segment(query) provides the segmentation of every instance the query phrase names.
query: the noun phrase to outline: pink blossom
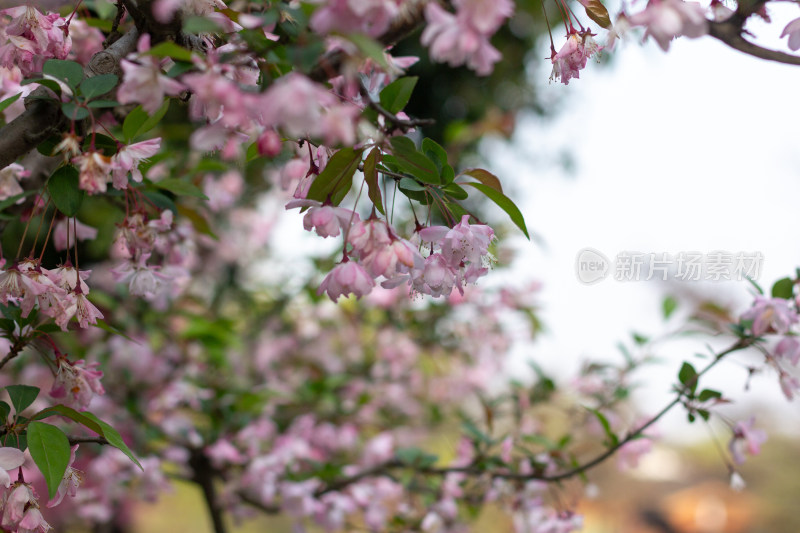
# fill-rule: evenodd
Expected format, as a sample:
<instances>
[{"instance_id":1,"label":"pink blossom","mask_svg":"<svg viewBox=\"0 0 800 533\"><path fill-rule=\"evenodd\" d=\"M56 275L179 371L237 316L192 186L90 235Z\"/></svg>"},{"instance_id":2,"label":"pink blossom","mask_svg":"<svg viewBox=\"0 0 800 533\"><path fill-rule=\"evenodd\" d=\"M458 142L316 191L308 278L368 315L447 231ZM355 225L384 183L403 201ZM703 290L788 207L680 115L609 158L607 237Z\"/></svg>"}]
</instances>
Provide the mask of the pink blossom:
<instances>
[{"instance_id":1,"label":"pink blossom","mask_svg":"<svg viewBox=\"0 0 800 533\"><path fill-rule=\"evenodd\" d=\"M66 20L57 13L52 13L44 15L30 5L16 7L0 11L0 18L10 17L11 21L0 34L0 65L9 68L15 65L19 67L24 75L28 75L35 71L40 71L46 58L65 59L71 48L72 43L68 30Z\"/></svg>"},{"instance_id":2,"label":"pink blossom","mask_svg":"<svg viewBox=\"0 0 800 533\"><path fill-rule=\"evenodd\" d=\"M16 448L10 447L0 447L0 484L6 488L10 487L11 481L9 471L19 468L24 463L25 459L23 452ZM5 423L5 421L0 421L1 422Z\"/></svg>"},{"instance_id":3,"label":"pink blossom","mask_svg":"<svg viewBox=\"0 0 800 533\"><path fill-rule=\"evenodd\" d=\"M375 284L374 280L369 275L363 267L354 261L345 260L345 261L335 266L333 270L325 277L317 292L319 294L326 293L335 303L340 296L354 294L359 298L370 293Z\"/></svg>"},{"instance_id":4,"label":"pink blossom","mask_svg":"<svg viewBox=\"0 0 800 533\"><path fill-rule=\"evenodd\" d=\"M786 334L792 324L797 323L798 319L797 313L790 306L788 300L781 298L767 298L758 294L755 299L753 306L741 315L741 320L745 321L752 320L751 330L753 335L760 336L766 333L773 332L780 334Z\"/></svg>"},{"instance_id":5,"label":"pink blossom","mask_svg":"<svg viewBox=\"0 0 800 533\"><path fill-rule=\"evenodd\" d=\"M111 174L112 167L110 158L96 151L92 150L78 156L73 159L73 163L79 166L79 187L91 195L99 193L105 193L107 190L107 184Z\"/></svg>"},{"instance_id":6,"label":"pink blossom","mask_svg":"<svg viewBox=\"0 0 800 533\"><path fill-rule=\"evenodd\" d=\"M4 501L2 520L2 527L8 529L16 529L23 518L29 505L36 505L36 498L30 485L18 482L13 484L10 493L7 494Z\"/></svg>"},{"instance_id":7,"label":"pink blossom","mask_svg":"<svg viewBox=\"0 0 800 533\"><path fill-rule=\"evenodd\" d=\"M39 506L31 506L26 510L24 515L17 527L17 533L45 533L51 529L51 527L45 520L38 507Z\"/></svg>"},{"instance_id":8,"label":"pink blossom","mask_svg":"<svg viewBox=\"0 0 800 533\"><path fill-rule=\"evenodd\" d=\"M167 278L156 271L156 267L150 266L146 264L151 254L149 253L142 253L136 261L128 261L112 269L112 273L117 283L128 283L129 287L130 295L141 296L148 299L155 297L162 284Z\"/></svg>"},{"instance_id":9,"label":"pink blossom","mask_svg":"<svg viewBox=\"0 0 800 533\"><path fill-rule=\"evenodd\" d=\"M698 38L708 33L708 24L705 14L705 10L698 2L685 2L681 0L650 0L645 10L627 17L628 22L633 26L642 26L646 27L645 37L652 36L664 52L668 50L671 40L679 36L685 36L691 38Z\"/></svg>"},{"instance_id":10,"label":"pink blossom","mask_svg":"<svg viewBox=\"0 0 800 533\"><path fill-rule=\"evenodd\" d=\"M0 102L17 94L21 94L17 101L12 104L2 112L5 117L6 123L10 122L25 111L24 101L26 97L38 87L38 84L32 84L20 85L24 78L23 74L19 67L15 65L10 67L6 67L0 66ZM0 41L2 38L2 29L0 29Z\"/></svg>"},{"instance_id":11,"label":"pink blossom","mask_svg":"<svg viewBox=\"0 0 800 533\"><path fill-rule=\"evenodd\" d=\"M449 295L453 288L456 282L456 274L445 258L439 253L435 253L426 258L422 265L417 264L411 272L411 281L413 290L425 294L429 294L436 297Z\"/></svg>"},{"instance_id":12,"label":"pink blossom","mask_svg":"<svg viewBox=\"0 0 800 533\"><path fill-rule=\"evenodd\" d=\"M150 157L154 156L160 148L161 138L155 138L133 144L124 146L111 158L111 167L113 175L113 184L116 189L126 189L128 181L128 173L130 173L133 180L137 182L142 182L142 175L138 167L140 163Z\"/></svg>"},{"instance_id":13,"label":"pink blossom","mask_svg":"<svg viewBox=\"0 0 800 533\"><path fill-rule=\"evenodd\" d=\"M800 50L800 18L796 18L787 24L780 36L780 38L788 36L788 47L794 51Z\"/></svg>"},{"instance_id":14,"label":"pink blossom","mask_svg":"<svg viewBox=\"0 0 800 533\"><path fill-rule=\"evenodd\" d=\"M476 26L476 21L482 17L475 16L483 10L469 7L476 2L467 0L459 3L458 13L454 16L435 3L428 3L425 8L426 26L421 37L422 44L430 48L430 55L435 61L446 62L452 66L466 65L480 75L488 75L493 69L493 65L501 58L501 54L490 44L488 38L495 30L496 17L483 18ZM494 12L502 17L503 8L508 2L497 2L500 9Z\"/></svg>"},{"instance_id":15,"label":"pink blossom","mask_svg":"<svg viewBox=\"0 0 800 533\"><path fill-rule=\"evenodd\" d=\"M52 500L48 502L47 507L50 508L54 507L61 503L66 494L74 498L77 494L77 490L82 480L81 472L72 467L75 460L77 448L80 446L76 444L72 446L68 465L61 482L58 487L56 496Z\"/></svg>"},{"instance_id":16,"label":"pink blossom","mask_svg":"<svg viewBox=\"0 0 800 533\"><path fill-rule=\"evenodd\" d=\"M274 157L278 155L282 148L282 142L280 137L273 129L265 129L257 139L257 144L259 155L270 157Z\"/></svg>"},{"instance_id":17,"label":"pink blossom","mask_svg":"<svg viewBox=\"0 0 800 533\"><path fill-rule=\"evenodd\" d=\"M389 278L394 277L403 266L409 268L413 267L419 254L415 246L405 239L394 238L388 246L378 247L374 248L372 252L366 255L361 255L361 261L367 271L375 278L382 276Z\"/></svg>"},{"instance_id":18,"label":"pink blossom","mask_svg":"<svg viewBox=\"0 0 800 533\"><path fill-rule=\"evenodd\" d=\"M78 241L95 240L99 231L95 228L84 224L72 218L61 218L55 225L53 231L53 242L55 249L61 251L71 247L75 241L76 236Z\"/></svg>"},{"instance_id":19,"label":"pink blossom","mask_svg":"<svg viewBox=\"0 0 800 533\"><path fill-rule=\"evenodd\" d=\"M397 3L392 0L327 0L313 14L311 20L311 27L315 32L326 34L334 32L347 34L352 33L363 33L373 37L379 37L387 30L392 19L399 12Z\"/></svg>"},{"instance_id":20,"label":"pink blossom","mask_svg":"<svg viewBox=\"0 0 800 533\"><path fill-rule=\"evenodd\" d=\"M153 114L162 105L165 95L176 95L185 89L183 84L162 74L159 58L142 54L150 49L149 34L145 34L140 37L138 45L139 56L134 60L122 59L120 64L123 71L123 80L117 90L117 100L121 103L139 103L146 112Z\"/></svg>"},{"instance_id":21,"label":"pink blossom","mask_svg":"<svg viewBox=\"0 0 800 533\"><path fill-rule=\"evenodd\" d=\"M751 417L747 422L737 422L733 428L733 434L729 443L729 449L735 462L740 465L745 462L744 451L751 455L758 455L760 452L760 445L764 443L767 439L766 433L762 430L754 429L755 418Z\"/></svg>"},{"instance_id":22,"label":"pink blossom","mask_svg":"<svg viewBox=\"0 0 800 533\"><path fill-rule=\"evenodd\" d=\"M58 368L55 380L50 391L50 396L56 399L63 400L66 405L81 411L87 410L94 395L103 395L105 391L100 381L103 375L102 371L97 370L98 362L91 363L87 365L83 359L73 362L62 356L57 359Z\"/></svg>"},{"instance_id":23,"label":"pink blossom","mask_svg":"<svg viewBox=\"0 0 800 533\"><path fill-rule=\"evenodd\" d=\"M0 201L23 193L24 191L20 185L18 180L28 176L29 172L25 170L22 166L16 163L13 163L0 170ZM17 201L18 204L24 202L24 198Z\"/></svg>"},{"instance_id":24,"label":"pink blossom","mask_svg":"<svg viewBox=\"0 0 800 533\"><path fill-rule=\"evenodd\" d=\"M800 360L800 342L797 337L791 336L786 336L777 344L774 350L774 354L777 358L784 359L788 359L791 363L791 364L796 366Z\"/></svg>"},{"instance_id":25,"label":"pink blossom","mask_svg":"<svg viewBox=\"0 0 800 533\"><path fill-rule=\"evenodd\" d=\"M323 205L319 202L311 200L303 200L299 199L290 201L286 206L286 210L298 207L310 207L306 213L303 220L303 224L306 231L315 231L320 237L334 237L340 235L340 229L348 228L352 222L360 223L360 217L354 211L344 208L327 205Z\"/></svg>"},{"instance_id":26,"label":"pink blossom","mask_svg":"<svg viewBox=\"0 0 800 533\"><path fill-rule=\"evenodd\" d=\"M567 86L571 78L579 78L579 71L585 68L588 59L599 53L600 47L596 44L590 32L586 31L581 33L577 32L570 33L567 37L567 40L559 52L552 56L553 69L550 80L559 80Z\"/></svg>"},{"instance_id":27,"label":"pink blossom","mask_svg":"<svg viewBox=\"0 0 800 533\"><path fill-rule=\"evenodd\" d=\"M789 401L793 400L795 393L800 390L800 381L796 378L790 375L784 371L780 371L779 383L782 391L785 396Z\"/></svg>"}]
</instances>

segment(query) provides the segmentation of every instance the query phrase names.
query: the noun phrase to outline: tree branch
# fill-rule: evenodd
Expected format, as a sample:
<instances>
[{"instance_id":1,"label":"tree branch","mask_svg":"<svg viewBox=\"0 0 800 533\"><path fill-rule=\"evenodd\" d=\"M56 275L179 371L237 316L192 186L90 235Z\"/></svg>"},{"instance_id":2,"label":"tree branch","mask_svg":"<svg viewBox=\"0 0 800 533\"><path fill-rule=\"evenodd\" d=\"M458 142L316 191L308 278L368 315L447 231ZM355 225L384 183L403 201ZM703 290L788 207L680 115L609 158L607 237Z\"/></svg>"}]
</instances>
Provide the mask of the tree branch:
<instances>
[{"instance_id":1,"label":"tree branch","mask_svg":"<svg viewBox=\"0 0 800 533\"><path fill-rule=\"evenodd\" d=\"M201 487L213 525L214 533L226 533L227 530L224 522L222 506L219 500L214 483L215 471L208 458L201 449L192 449L189 461L189 465L192 470L192 481L196 483Z\"/></svg>"},{"instance_id":2,"label":"tree branch","mask_svg":"<svg viewBox=\"0 0 800 533\"><path fill-rule=\"evenodd\" d=\"M21 351L29 341L30 339L26 337L22 337L17 339L9 351L1 361L0 359L0 369L2 369L9 361L18 356Z\"/></svg>"},{"instance_id":3,"label":"tree branch","mask_svg":"<svg viewBox=\"0 0 800 533\"><path fill-rule=\"evenodd\" d=\"M70 122L61 111L59 102L53 99L43 99L29 96L26 100L26 109L22 114L0 129L0 169L4 168L33 149L40 143L51 136L65 131ZM133 29L106 49L95 54L84 70L84 74L88 77L109 73L120 74L120 60L135 49L138 33Z\"/></svg>"},{"instance_id":4,"label":"tree branch","mask_svg":"<svg viewBox=\"0 0 800 533\"><path fill-rule=\"evenodd\" d=\"M744 30L736 21L727 20L722 22L709 22L709 35L719 40L734 49L749 55L762 59L792 65L800 65L800 56L790 54L761 47L745 39L742 34Z\"/></svg>"}]
</instances>

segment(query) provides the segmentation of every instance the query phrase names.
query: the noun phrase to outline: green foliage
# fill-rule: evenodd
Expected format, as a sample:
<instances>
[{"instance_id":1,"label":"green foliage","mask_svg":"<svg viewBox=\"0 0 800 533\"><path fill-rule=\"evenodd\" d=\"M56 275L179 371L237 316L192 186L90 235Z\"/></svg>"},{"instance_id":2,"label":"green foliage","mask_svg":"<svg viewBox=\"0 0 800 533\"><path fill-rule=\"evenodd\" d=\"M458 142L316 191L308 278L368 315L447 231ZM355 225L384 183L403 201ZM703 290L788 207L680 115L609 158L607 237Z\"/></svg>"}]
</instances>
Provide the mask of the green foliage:
<instances>
[{"instance_id":1,"label":"green foliage","mask_svg":"<svg viewBox=\"0 0 800 533\"><path fill-rule=\"evenodd\" d=\"M49 498L54 498L68 466L70 457L70 445L67 437L62 430L52 425L36 421L28 423L27 430L27 441L31 456L45 479L48 488Z\"/></svg>"},{"instance_id":2,"label":"green foliage","mask_svg":"<svg viewBox=\"0 0 800 533\"><path fill-rule=\"evenodd\" d=\"M84 98L88 100L105 94L112 90L117 84L119 80L117 76L113 74L105 74L87 78L80 83L80 91Z\"/></svg>"},{"instance_id":3,"label":"green foliage","mask_svg":"<svg viewBox=\"0 0 800 533\"><path fill-rule=\"evenodd\" d=\"M146 133L158 125L166 113L169 107L169 100L166 100L156 112L151 116L140 106L135 107L126 117L122 127L124 137L127 143L132 142L137 137Z\"/></svg>"},{"instance_id":4,"label":"green foliage","mask_svg":"<svg viewBox=\"0 0 800 533\"><path fill-rule=\"evenodd\" d=\"M77 62L66 60L52 59L48 59L44 64L42 72L64 82L68 86L74 91L84 78L84 68Z\"/></svg>"},{"instance_id":5,"label":"green foliage","mask_svg":"<svg viewBox=\"0 0 800 533\"><path fill-rule=\"evenodd\" d=\"M60 167L52 174L47 183L47 189L52 200L58 209L66 216L71 217L75 216L78 212L84 199L85 193L79 186L79 175L78 170L73 166L69 165L65 165Z\"/></svg>"},{"instance_id":6,"label":"green foliage","mask_svg":"<svg viewBox=\"0 0 800 533\"><path fill-rule=\"evenodd\" d=\"M408 103L418 79L417 77L401 77L386 86L381 92L379 97L381 106L392 114L395 114L402 110Z\"/></svg>"},{"instance_id":7,"label":"green foliage","mask_svg":"<svg viewBox=\"0 0 800 533\"><path fill-rule=\"evenodd\" d=\"M9 395L10 399L15 410L16 415L19 415L37 399L40 389L36 387L25 385L11 385L6 387L6 390Z\"/></svg>"},{"instance_id":8,"label":"green foliage","mask_svg":"<svg viewBox=\"0 0 800 533\"><path fill-rule=\"evenodd\" d=\"M325 168L315 179L308 191L307 198L322 202L331 201L333 205L337 205L344 199L352 184L353 177L361 161L363 149L343 148L334 154L328 162Z\"/></svg>"},{"instance_id":9,"label":"green foliage","mask_svg":"<svg viewBox=\"0 0 800 533\"><path fill-rule=\"evenodd\" d=\"M518 207L507 197L502 193L491 187L480 183L465 182L461 185L467 185L476 189L484 194L488 198L507 213L512 221L523 233L530 241L530 237L523 216Z\"/></svg>"},{"instance_id":10,"label":"green foliage","mask_svg":"<svg viewBox=\"0 0 800 533\"><path fill-rule=\"evenodd\" d=\"M794 281L790 278L786 277L775 282L772 287L771 292L772 297L775 298L791 299L793 297Z\"/></svg>"},{"instance_id":11,"label":"green foliage","mask_svg":"<svg viewBox=\"0 0 800 533\"><path fill-rule=\"evenodd\" d=\"M683 385L685 390L693 396L698 386L698 375L693 365L688 362L684 362L679 372L678 376L679 382Z\"/></svg>"}]
</instances>

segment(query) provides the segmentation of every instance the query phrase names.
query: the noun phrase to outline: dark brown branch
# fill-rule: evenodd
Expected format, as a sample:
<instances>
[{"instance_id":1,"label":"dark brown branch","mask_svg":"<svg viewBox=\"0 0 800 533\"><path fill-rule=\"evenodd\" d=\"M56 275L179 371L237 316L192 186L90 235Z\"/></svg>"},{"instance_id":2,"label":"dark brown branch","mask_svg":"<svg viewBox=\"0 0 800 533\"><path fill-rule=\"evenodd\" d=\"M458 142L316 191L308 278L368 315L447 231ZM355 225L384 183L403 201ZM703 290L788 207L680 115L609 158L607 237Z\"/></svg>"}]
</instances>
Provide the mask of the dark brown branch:
<instances>
[{"instance_id":1,"label":"dark brown branch","mask_svg":"<svg viewBox=\"0 0 800 533\"><path fill-rule=\"evenodd\" d=\"M214 484L216 473L208 458L204 453L202 449L192 449L189 461L189 465L192 471L192 481L196 483L201 487L212 522L215 533L226 533L227 530L224 522L223 509Z\"/></svg>"},{"instance_id":2,"label":"dark brown branch","mask_svg":"<svg viewBox=\"0 0 800 533\"><path fill-rule=\"evenodd\" d=\"M2 369L9 361L18 356L21 351L29 341L30 339L26 337L21 337L15 341L8 353L0 362L0 369Z\"/></svg>"},{"instance_id":3,"label":"dark brown branch","mask_svg":"<svg viewBox=\"0 0 800 533\"><path fill-rule=\"evenodd\" d=\"M735 21L730 20L721 22L709 22L709 35L721 41L730 47L746 54L762 59L792 65L800 65L800 56L790 54L761 47L747 40L743 36L743 28Z\"/></svg>"},{"instance_id":4,"label":"dark brown branch","mask_svg":"<svg viewBox=\"0 0 800 533\"><path fill-rule=\"evenodd\" d=\"M35 98L43 94L37 89L32 96L26 99L26 110L20 115L0 130L0 169L4 168L33 149L40 143L52 135L65 131L70 122L61 111L59 102L52 99ZM88 77L110 73L121 74L120 60L135 49L138 34L135 28L106 49L94 55L83 73Z\"/></svg>"},{"instance_id":5,"label":"dark brown branch","mask_svg":"<svg viewBox=\"0 0 800 533\"><path fill-rule=\"evenodd\" d=\"M109 443L104 437L98 436L93 437L75 436L68 436L68 439L71 446L77 444L88 443L92 443L104 445L108 445Z\"/></svg>"}]
</instances>

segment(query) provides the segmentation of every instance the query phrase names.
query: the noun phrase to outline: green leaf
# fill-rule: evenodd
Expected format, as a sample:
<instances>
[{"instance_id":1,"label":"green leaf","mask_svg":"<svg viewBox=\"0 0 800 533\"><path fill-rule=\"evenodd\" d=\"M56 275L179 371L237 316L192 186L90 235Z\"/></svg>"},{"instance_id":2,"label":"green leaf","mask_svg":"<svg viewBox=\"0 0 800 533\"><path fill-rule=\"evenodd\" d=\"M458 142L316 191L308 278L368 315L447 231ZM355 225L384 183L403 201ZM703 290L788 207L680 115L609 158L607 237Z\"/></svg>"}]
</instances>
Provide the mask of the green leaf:
<instances>
[{"instance_id":1,"label":"green leaf","mask_svg":"<svg viewBox=\"0 0 800 533\"><path fill-rule=\"evenodd\" d=\"M66 60L52 59L48 59L44 64L42 71L43 73L65 82L73 91L80 84L84 77L84 68L77 62Z\"/></svg>"},{"instance_id":2,"label":"green leaf","mask_svg":"<svg viewBox=\"0 0 800 533\"><path fill-rule=\"evenodd\" d=\"M468 198L468 193L462 187L455 183L450 183L442 189L445 193L458 200L464 200Z\"/></svg>"},{"instance_id":3,"label":"green leaf","mask_svg":"<svg viewBox=\"0 0 800 533\"><path fill-rule=\"evenodd\" d=\"M192 16L185 20L183 24L183 31L186 33L198 34L203 33L219 33L224 30L215 22L203 16Z\"/></svg>"},{"instance_id":4,"label":"green leaf","mask_svg":"<svg viewBox=\"0 0 800 533\"><path fill-rule=\"evenodd\" d=\"M599 410L593 409L588 410L595 416L602 426L608 440L608 445L612 447L616 446L619 442L618 437L614 433L608 420Z\"/></svg>"},{"instance_id":5,"label":"green leaf","mask_svg":"<svg viewBox=\"0 0 800 533\"><path fill-rule=\"evenodd\" d=\"M153 184L157 187L168 191L178 196L190 196L208 199L202 191L202 190L190 182L179 178L168 178L155 183Z\"/></svg>"},{"instance_id":6,"label":"green leaf","mask_svg":"<svg viewBox=\"0 0 800 533\"><path fill-rule=\"evenodd\" d=\"M35 401L40 391L40 389L36 387L25 385L11 385L6 387L9 397L17 415L19 415Z\"/></svg>"},{"instance_id":7,"label":"green leaf","mask_svg":"<svg viewBox=\"0 0 800 533\"><path fill-rule=\"evenodd\" d=\"M669 319L678 306L678 303L676 299L668 295L662 302L662 310L663 316L665 320Z\"/></svg>"},{"instance_id":8,"label":"green leaf","mask_svg":"<svg viewBox=\"0 0 800 533\"><path fill-rule=\"evenodd\" d=\"M408 177L400 179L398 186L403 190L417 192L425 192L426 188L413 179Z\"/></svg>"},{"instance_id":9,"label":"green leaf","mask_svg":"<svg viewBox=\"0 0 800 533\"><path fill-rule=\"evenodd\" d=\"M142 466L122 439L119 433L115 429L92 413L88 412L84 412L83 415L89 418L98 424L102 430L102 436L113 446L121 451L130 459L142 470L144 470Z\"/></svg>"},{"instance_id":10,"label":"green leaf","mask_svg":"<svg viewBox=\"0 0 800 533\"><path fill-rule=\"evenodd\" d=\"M20 82L20 85L26 85L36 83L45 87L51 90L60 96L61 94L61 87L55 80L49 79L25 79ZM46 95L41 99L48 99L52 100L52 96ZM35 97L35 93L26 97L31 98Z\"/></svg>"},{"instance_id":11,"label":"green leaf","mask_svg":"<svg viewBox=\"0 0 800 533\"><path fill-rule=\"evenodd\" d=\"M341 36L354 44L364 56L371 59L386 72L391 71L392 67L388 64L383 46L368 36L361 34L349 34Z\"/></svg>"},{"instance_id":12,"label":"green leaf","mask_svg":"<svg viewBox=\"0 0 800 533\"><path fill-rule=\"evenodd\" d=\"M20 92L15 95L0 101L0 113L10 106L15 102L21 97L22 93Z\"/></svg>"},{"instance_id":13,"label":"green leaf","mask_svg":"<svg viewBox=\"0 0 800 533\"><path fill-rule=\"evenodd\" d=\"M109 157L117 153L118 149L117 141L106 135L98 133L96 133L92 136L87 136L84 141L83 146L83 151L88 151L92 150L92 144L94 144L94 149Z\"/></svg>"},{"instance_id":14,"label":"green leaf","mask_svg":"<svg viewBox=\"0 0 800 533\"><path fill-rule=\"evenodd\" d=\"M144 190L143 193L148 199L151 202L157 207L161 209L169 209L175 214L177 214L177 207L174 201L168 196L156 190Z\"/></svg>"},{"instance_id":15,"label":"green leaf","mask_svg":"<svg viewBox=\"0 0 800 533\"><path fill-rule=\"evenodd\" d=\"M73 166L67 165L58 168L51 176L47 183L47 190L58 210L68 217L76 216L81 206L86 192L79 188L79 175L78 170Z\"/></svg>"},{"instance_id":16,"label":"green leaf","mask_svg":"<svg viewBox=\"0 0 800 533\"><path fill-rule=\"evenodd\" d=\"M168 110L170 100L168 98L155 113L151 116L139 106L133 109L124 120L123 125L123 134L128 144L135 138L147 132L156 126L161 120Z\"/></svg>"},{"instance_id":17,"label":"green leaf","mask_svg":"<svg viewBox=\"0 0 800 533\"><path fill-rule=\"evenodd\" d=\"M403 170L409 173L424 183L435 185L441 184L439 173L435 163L425 155L418 151L414 143L410 138L402 136L390 138L392 150L397 162Z\"/></svg>"},{"instance_id":18,"label":"green leaf","mask_svg":"<svg viewBox=\"0 0 800 533\"><path fill-rule=\"evenodd\" d=\"M8 420L9 415L10 417L11 407L4 401L0 401L0 425L5 425Z\"/></svg>"},{"instance_id":19,"label":"green leaf","mask_svg":"<svg viewBox=\"0 0 800 533\"><path fill-rule=\"evenodd\" d=\"M192 53L188 50L171 41L163 41L149 50L146 54L152 55L158 57L169 57L176 60L191 62L192 58Z\"/></svg>"},{"instance_id":20,"label":"green leaf","mask_svg":"<svg viewBox=\"0 0 800 533\"><path fill-rule=\"evenodd\" d=\"M689 362L684 362L679 372L678 376L680 383L690 390L693 395L698 385L698 375L694 367Z\"/></svg>"},{"instance_id":21,"label":"green leaf","mask_svg":"<svg viewBox=\"0 0 800 533\"><path fill-rule=\"evenodd\" d=\"M181 205L177 206L179 214L190 221L197 232L203 234L207 235L217 240L219 239L213 232L210 225L205 217L201 213L194 209Z\"/></svg>"},{"instance_id":22,"label":"green leaf","mask_svg":"<svg viewBox=\"0 0 800 533\"><path fill-rule=\"evenodd\" d=\"M83 95L87 100L107 93L113 89L117 84L119 80L117 76L113 74L104 74L84 79L80 85L80 89Z\"/></svg>"},{"instance_id":23,"label":"green leaf","mask_svg":"<svg viewBox=\"0 0 800 533\"><path fill-rule=\"evenodd\" d=\"M116 107L120 105L118 101L112 100L95 100L88 103L88 107L93 108L112 108Z\"/></svg>"},{"instance_id":24,"label":"green leaf","mask_svg":"<svg viewBox=\"0 0 800 533\"><path fill-rule=\"evenodd\" d=\"M97 422L72 408L61 404L58 404L47 408L34 415L30 420L40 420L51 416L58 415L66 417L84 426L102 437L103 433L102 427Z\"/></svg>"},{"instance_id":25,"label":"green leaf","mask_svg":"<svg viewBox=\"0 0 800 533\"><path fill-rule=\"evenodd\" d=\"M793 293L794 281L788 277L776 281L771 290L771 294L773 298L792 299Z\"/></svg>"},{"instance_id":26,"label":"green leaf","mask_svg":"<svg viewBox=\"0 0 800 533\"><path fill-rule=\"evenodd\" d=\"M718 391L710 389L704 389L699 393L698 397L699 401L703 402L708 401L712 399L718 399L722 397L722 393Z\"/></svg>"},{"instance_id":27,"label":"green leaf","mask_svg":"<svg viewBox=\"0 0 800 533\"><path fill-rule=\"evenodd\" d=\"M27 443L32 457L46 481L50 499L54 498L68 466L70 458L70 446L68 438L61 429L49 424L34 421L29 423L27 427Z\"/></svg>"},{"instance_id":28,"label":"green leaf","mask_svg":"<svg viewBox=\"0 0 800 533\"><path fill-rule=\"evenodd\" d=\"M381 106L392 114L395 114L402 110L407 104L419 77L401 77L388 85L382 90L379 97Z\"/></svg>"},{"instance_id":29,"label":"green leaf","mask_svg":"<svg viewBox=\"0 0 800 533\"><path fill-rule=\"evenodd\" d=\"M480 191L507 213L514 224L523 232L530 241L530 237L522 214L513 202L502 193L491 187L480 183L470 183L466 182L461 185L468 185Z\"/></svg>"},{"instance_id":30,"label":"green leaf","mask_svg":"<svg viewBox=\"0 0 800 533\"><path fill-rule=\"evenodd\" d=\"M407 448L400 448L395 451L395 458L402 463L409 466L420 467L428 467L434 465L438 460L438 456L431 454L429 454L418 448L411 447Z\"/></svg>"},{"instance_id":31,"label":"green leaf","mask_svg":"<svg viewBox=\"0 0 800 533\"><path fill-rule=\"evenodd\" d=\"M120 330L110 325L102 319L97 319L95 326L103 330L108 332L122 337L130 341L135 342L133 339Z\"/></svg>"},{"instance_id":32,"label":"green leaf","mask_svg":"<svg viewBox=\"0 0 800 533\"><path fill-rule=\"evenodd\" d=\"M463 171L460 175L466 175L474 178L483 184L501 193L503 193L501 182L495 175L484 169L474 168Z\"/></svg>"},{"instance_id":33,"label":"green leaf","mask_svg":"<svg viewBox=\"0 0 800 533\"><path fill-rule=\"evenodd\" d=\"M334 205L338 205L337 198L341 201L349 190L352 183L353 176L359 165L363 151L350 148L343 148L335 153L331 158L325 168L314 180L310 187L307 195L308 199L324 202L330 199Z\"/></svg>"},{"instance_id":34,"label":"green leaf","mask_svg":"<svg viewBox=\"0 0 800 533\"><path fill-rule=\"evenodd\" d=\"M61 103L61 108L63 112L69 120L76 121L83 120L89 117L90 113L86 108L82 107L78 107L75 103L71 102Z\"/></svg>"},{"instance_id":35,"label":"green leaf","mask_svg":"<svg viewBox=\"0 0 800 533\"><path fill-rule=\"evenodd\" d=\"M364 174L366 183L368 187L368 196L373 203L375 207L380 213L385 215L380 188L378 182L378 178L377 165L380 159L380 151L376 146L368 155L364 163Z\"/></svg>"}]
</instances>

